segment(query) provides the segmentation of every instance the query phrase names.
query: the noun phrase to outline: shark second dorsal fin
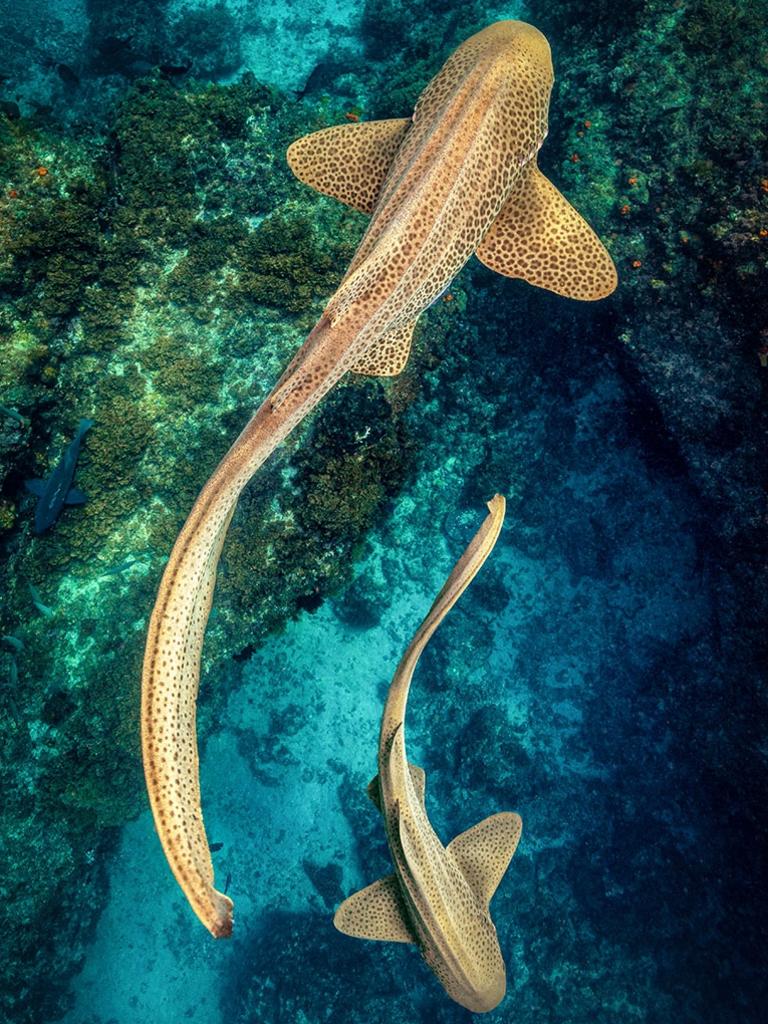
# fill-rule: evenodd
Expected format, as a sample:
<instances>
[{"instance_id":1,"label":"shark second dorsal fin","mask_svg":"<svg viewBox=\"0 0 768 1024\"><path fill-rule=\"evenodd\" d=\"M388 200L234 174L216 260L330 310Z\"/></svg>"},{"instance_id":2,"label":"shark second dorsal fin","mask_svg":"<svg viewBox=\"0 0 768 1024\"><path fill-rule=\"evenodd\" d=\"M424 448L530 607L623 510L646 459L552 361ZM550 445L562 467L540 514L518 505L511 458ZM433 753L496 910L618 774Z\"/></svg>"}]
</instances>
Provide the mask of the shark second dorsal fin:
<instances>
[{"instance_id":1,"label":"shark second dorsal fin","mask_svg":"<svg viewBox=\"0 0 768 1024\"><path fill-rule=\"evenodd\" d=\"M570 298L584 300L597 300L613 292L617 284L617 273L610 255L589 225L532 161L521 185L511 195L477 251L478 258L491 269L506 276L521 278L531 284Z\"/></svg>"},{"instance_id":2,"label":"shark second dorsal fin","mask_svg":"<svg viewBox=\"0 0 768 1024\"><path fill-rule=\"evenodd\" d=\"M521 835L522 823L520 816L510 812L503 812L488 817L453 839L446 849L452 854L470 886L482 903L489 903L515 852Z\"/></svg>"},{"instance_id":3,"label":"shark second dorsal fin","mask_svg":"<svg viewBox=\"0 0 768 1024\"><path fill-rule=\"evenodd\" d=\"M425 797L426 774L422 768L409 762L409 767L412 781L420 802L424 807ZM369 783L367 789L367 796L380 812L382 810L381 803L381 795L379 778L378 773Z\"/></svg>"},{"instance_id":4,"label":"shark second dorsal fin","mask_svg":"<svg viewBox=\"0 0 768 1024\"><path fill-rule=\"evenodd\" d=\"M372 213L392 161L411 123L410 119L394 119L346 124L327 128L303 137L291 144L286 155L289 166L298 179L319 192L337 199L353 208L365 213Z\"/></svg>"},{"instance_id":5,"label":"shark second dorsal fin","mask_svg":"<svg viewBox=\"0 0 768 1024\"><path fill-rule=\"evenodd\" d=\"M407 362L410 352L416 321L412 321L402 326L390 330L383 335L376 343L352 368L353 372L363 375L374 376L395 376L402 372Z\"/></svg>"},{"instance_id":6,"label":"shark second dorsal fin","mask_svg":"<svg viewBox=\"0 0 768 1024\"><path fill-rule=\"evenodd\" d=\"M397 880L393 874L380 879L349 897L340 905L334 917L334 926L343 933L354 937L397 942L415 943L417 940L406 918L404 905Z\"/></svg>"}]
</instances>

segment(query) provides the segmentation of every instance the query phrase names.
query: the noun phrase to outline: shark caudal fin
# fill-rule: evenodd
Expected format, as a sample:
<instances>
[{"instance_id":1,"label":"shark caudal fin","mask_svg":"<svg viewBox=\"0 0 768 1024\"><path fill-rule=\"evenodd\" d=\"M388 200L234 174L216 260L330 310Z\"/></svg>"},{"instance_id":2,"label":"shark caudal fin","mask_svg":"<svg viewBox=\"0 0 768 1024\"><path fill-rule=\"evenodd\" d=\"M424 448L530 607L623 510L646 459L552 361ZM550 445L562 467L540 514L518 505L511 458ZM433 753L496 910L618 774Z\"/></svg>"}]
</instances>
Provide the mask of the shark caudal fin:
<instances>
[{"instance_id":1,"label":"shark caudal fin","mask_svg":"<svg viewBox=\"0 0 768 1024\"><path fill-rule=\"evenodd\" d=\"M617 284L617 272L612 259L594 231L568 201L532 162L520 185L509 198L477 251L477 257L489 268L505 276L518 278L566 297L582 300L598 300L613 292Z\"/></svg>"},{"instance_id":2,"label":"shark caudal fin","mask_svg":"<svg viewBox=\"0 0 768 1024\"><path fill-rule=\"evenodd\" d=\"M349 897L340 905L334 917L334 926L343 933L354 937L396 942L417 943L416 938L407 920L405 908L396 876L389 874Z\"/></svg>"},{"instance_id":3,"label":"shark caudal fin","mask_svg":"<svg viewBox=\"0 0 768 1024\"><path fill-rule=\"evenodd\" d=\"M468 830L455 837L447 847L478 899L485 905L489 904L517 848L522 830L522 821L519 815L509 812L502 812L486 818Z\"/></svg>"},{"instance_id":4,"label":"shark caudal fin","mask_svg":"<svg viewBox=\"0 0 768 1024\"><path fill-rule=\"evenodd\" d=\"M410 118L345 124L324 129L296 140L287 150L287 163L297 178L317 191L334 198L363 213L372 213L392 161L400 146L411 123Z\"/></svg>"}]
</instances>

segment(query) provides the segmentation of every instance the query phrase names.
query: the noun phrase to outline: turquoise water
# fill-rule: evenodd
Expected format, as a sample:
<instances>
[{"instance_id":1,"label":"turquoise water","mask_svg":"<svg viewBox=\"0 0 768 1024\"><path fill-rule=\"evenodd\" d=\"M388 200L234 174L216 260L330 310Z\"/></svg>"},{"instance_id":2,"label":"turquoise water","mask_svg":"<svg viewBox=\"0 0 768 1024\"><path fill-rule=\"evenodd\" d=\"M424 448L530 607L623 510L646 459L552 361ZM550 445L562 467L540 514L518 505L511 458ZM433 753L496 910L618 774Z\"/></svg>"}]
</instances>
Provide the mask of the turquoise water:
<instances>
[{"instance_id":1,"label":"turquoise water","mask_svg":"<svg viewBox=\"0 0 768 1024\"><path fill-rule=\"evenodd\" d=\"M768 229L762 65L766 18L726 2L495 5L375 0L363 4L142 2L132 5L61 0L0 10L0 501L2 743L0 1022L86 1024L322 1024L447 1024L467 1020L410 946L358 941L335 932L332 913L345 897L392 870L380 817L367 798L386 691L399 657L497 491L507 495L507 517L497 547L421 659L408 708L409 757L427 772L427 812L443 842L498 810L521 814L524 836L491 906L507 968L507 996L488 1021L559 1024L761 1024L765 1003L765 640L764 519L763 224ZM243 495L226 544L205 648L199 706L202 803L217 878L236 903L233 939L216 943L196 919L167 867L147 805L138 738L139 673L147 621L166 556L201 485L317 319L366 226L292 180L283 156L291 139L329 123L408 115L420 90L459 41L496 18L524 16L552 40L557 80L541 165L593 224L619 266L618 294L602 303L575 303L492 274L473 259L420 322L409 367L398 381L344 381ZM88 502L59 510L52 526L38 537L25 480L50 475L83 417L94 418L73 475Z\"/></svg>"}]
</instances>

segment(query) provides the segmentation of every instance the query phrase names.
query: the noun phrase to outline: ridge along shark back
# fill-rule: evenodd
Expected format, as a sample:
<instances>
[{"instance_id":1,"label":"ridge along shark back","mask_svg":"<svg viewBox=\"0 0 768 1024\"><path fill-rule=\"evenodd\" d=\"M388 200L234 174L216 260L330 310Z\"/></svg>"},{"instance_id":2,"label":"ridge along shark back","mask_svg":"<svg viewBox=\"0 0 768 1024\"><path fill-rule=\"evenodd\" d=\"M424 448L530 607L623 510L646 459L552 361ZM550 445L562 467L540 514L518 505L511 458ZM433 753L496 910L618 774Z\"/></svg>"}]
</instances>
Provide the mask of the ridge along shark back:
<instances>
[{"instance_id":1,"label":"ridge along shark back","mask_svg":"<svg viewBox=\"0 0 768 1024\"><path fill-rule=\"evenodd\" d=\"M505 811L488 817L443 846L431 825L425 808L425 772L407 761L405 745L405 714L410 685L418 660L435 631L482 566L496 543L505 515L505 499L497 494L488 504L489 514L450 574L399 663L390 687L381 724L378 755L379 772L368 787L369 796L382 814L395 871L346 899L335 913L334 924L341 931L355 937L416 944L450 997L473 1012L488 1012L502 1001L506 988L505 966L488 906L517 847L523 826L519 815Z\"/></svg>"},{"instance_id":2,"label":"ridge along shark back","mask_svg":"<svg viewBox=\"0 0 768 1024\"><path fill-rule=\"evenodd\" d=\"M348 270L306 341L203 488L175 544L163 576L149 626L142 680L142 745L145 776L156 828L171 869L197 915L216 938L232 934L232 900L216 889L200 803L195 716L203 637L212 601L217 563L238 497L249 479L281 442L347 372L392 377L405 367L417 318L438 297L474 252L491 269L576 299L595 300L610 294L617 284L612 260L590 227L536 167L536 155L545 138L553 75L548 42L538 30L522 22L503 20L462 43L421 95L411 118L349 124L326 129L298 140L288 149L288 163L302 181L373 217Z\"/></svg>"}]
</instances>

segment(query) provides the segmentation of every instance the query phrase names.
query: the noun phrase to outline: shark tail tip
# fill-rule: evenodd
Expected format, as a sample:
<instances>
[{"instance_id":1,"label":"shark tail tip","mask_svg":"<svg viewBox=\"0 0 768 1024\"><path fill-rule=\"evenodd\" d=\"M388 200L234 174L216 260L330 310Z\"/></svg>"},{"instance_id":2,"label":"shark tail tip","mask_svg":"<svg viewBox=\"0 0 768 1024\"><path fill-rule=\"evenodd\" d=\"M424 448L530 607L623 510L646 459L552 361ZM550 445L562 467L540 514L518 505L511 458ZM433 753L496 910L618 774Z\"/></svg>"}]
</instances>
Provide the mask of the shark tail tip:
<instances>
[{"instance_id":1,"label":"shark tail tip","mask_svg":"<svg viewBox=\"0 0 768 1024\"><path fill-rule=\"evenodd\" d=\"M212 917L207 923L209 929L214 938L231 938L233 927L233 901L223 893L212 890Z\"/></svg>"}]
</instances>

